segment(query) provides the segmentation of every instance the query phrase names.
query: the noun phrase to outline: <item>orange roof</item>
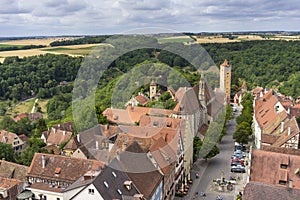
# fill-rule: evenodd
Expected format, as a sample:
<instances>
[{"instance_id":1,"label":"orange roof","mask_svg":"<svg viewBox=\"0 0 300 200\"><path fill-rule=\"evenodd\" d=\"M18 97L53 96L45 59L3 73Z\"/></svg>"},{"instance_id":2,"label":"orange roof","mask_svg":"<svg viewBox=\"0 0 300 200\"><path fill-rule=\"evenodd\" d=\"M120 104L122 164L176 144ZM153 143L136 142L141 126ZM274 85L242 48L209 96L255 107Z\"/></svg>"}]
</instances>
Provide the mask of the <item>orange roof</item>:
<instances>
[{"instance_id":1,"label":"orange roof","mask_svg":"<svg viewBox=\"0 0 300 200\"><path fill-rule=\"evenodd\" d=\"M14 118L14 121L17 122L22 119L26 117L28 117L28 113L22 113L20 114Z\"/></svg>"},{"instance_id":2,"label":"orange roof","mask_svg":"<svg viewBox=\"0 0 300 200\"><path fill-rule=\"evenodd\" d=\"M263 133L270 134L279 126L281 122L285 120L287 118L287 114L285 110L279 113L275 111L275 105L280 102L278 100L273 93L273 90L269 90L264 96L256 100L254 110L256 119L258 123L261 128Z\"/></svg>"},{"instance_id":3,"label":"orange roof","mask_svg":"<svg viewBox=\"0 0 300 200\"><path fill-rule=\"evenodd\" d=\"M20 180L25 181L26 181L26 174L28 170L28 167L23 165L21 165L14 163L3 160L0 160L0 177L7 178L11 178Z\"/></svg>"},{"instance_id":4,"label":"orange roof","mask_svg":"<svg viewBox=\"0 0 300 200\"><path fill-rule=\"evenodd\" d=\"M300 188L300 181L297 174L294 172L299 169L300 163L300 156L286 154L280 153L271 152L260 150L254 149L252 155L251 166L250 181L255 181L263 183L270 184L278 186L284 186L288 188L289 180L293 180L293 186L296 190ZM282 181L286 181L286 184L284 185L279 184L280 179ZM287 168L285 169L281 165L287 165Z\"/></svg>"},{"instance_id":5,"label":"orange roof","mask_svg":"<svg viewBox=\"0 0 300 200\"><path fill-rule=\"evenodd\" d=\"M46 140L46 143L58 145L62 144L61 143L69 141L72 136L72 132L68 131L66 131L52 127L48 132L48 136Z\"/></svg>"},{"instance_id":6,"label":"orange roof","mask_svg":"<svg viewBox=\"0 0 300 200\"><path fill-rule=\"evenodd\" d=\"M259 94L262 90L263 92L263 88L258 86L252 90L251 91L252 94Z\"/></svg>"},{"instance_id":7,"label":"orange roof","mask_svg":"<svg viewBox=\"0 0 300 200\"><path fill-rule=\"evenodd\" d=\"M2 143L9 144L11 145L15 139L16 138L18 138L17 134L3 130L1 131L0 132L0 142Z\"/></svg>"},{"instance_id":8,"label":"orange roof","mask_svg":"<svg viewBox=\"0 0 300 200\"><path fill-rule=\"evenodd\" d=\"M15 179L8 178L4 178L0 177L0 188L4 188L8 190L13 187L22 183L22 181Z\"/></svg>"},{"instance_id":9,"label":"orange roof","mask_svg":"<svg viewBox=\"0 0 300 200\"><path fill-rule=\"evenodd\" d=\"M107 108L103 113L107 118L110 121L114 123L121 124L134 125L136 121L137 122L140 121L141 116L145 115L162 116L170 116L170 115L172 111L170 110L154 108L142 107L135 107L130 105L128 106L127 106L126 110L120 109L115 109Z\"/></svg>"},{"instance_id":10,"label":"orange roof","mask_svg":"<svg viewBox=\"0 0 300 200\"><path fill-rule=\"evenodd\" d=\"M223 63L223 64L220 65L222 66L227 67L231 67L230 66L228 62L226 58Z\"/></svg>"},{"instance_id":11,"label":"orange roof","mask_svg":"<svg viewBox=\"0 0 300 200\"><path fill-rule=\"evenodd\" d=\"M134 98L142 105L145 106L147 104L148 100L148 98L142 95L139 95Z\"/></svg>"},{"instance_id":12,"label":"orange roof","mask_svg":"<svg viewBox=\"0 0 300 200\"><path fill-rule=\"evenodd\" d=\"M150 84L150 86L156 86L156 84L154 80L152 80Z\"/></svg>"},{"instance_id":13,"label":"orange roof","mask_svg":"<svg viewBox=\"0 0 300 200\"><path fill-rule=\"evenodd\" d=\"M64 182L70 184L77 180L80 177L84 175L87 171L92 170L101 170L101 167L103 167L103 163L99 161L86 159L75 158L57 155L45 154L39 153L35 153L34 157L28 170L27 177L34 177L38 178L51 180ZM42 156L45 156L45 168L42 167ZM56 174L55 171L58 167L62 169L59 174Z\"/></svg>"}]
</instances>

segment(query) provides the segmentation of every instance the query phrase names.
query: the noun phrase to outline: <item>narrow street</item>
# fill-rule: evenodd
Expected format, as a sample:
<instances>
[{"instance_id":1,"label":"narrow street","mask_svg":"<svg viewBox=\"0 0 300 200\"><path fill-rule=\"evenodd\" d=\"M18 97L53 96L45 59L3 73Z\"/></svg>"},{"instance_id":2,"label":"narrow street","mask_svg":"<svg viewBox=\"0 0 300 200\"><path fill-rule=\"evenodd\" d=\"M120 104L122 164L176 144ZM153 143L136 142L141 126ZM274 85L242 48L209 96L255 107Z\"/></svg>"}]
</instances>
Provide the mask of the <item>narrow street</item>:
<instances>
[{"instance_id":1,"label":"narrow street","mask_svg":"<svg viewBox=\"0 0 300 200\"><path fill-rule=\"evenodd\" d=\"M220 148L220 153L215 157L206 161L202 159L198 159L198 160L194 165L192 171L192 177L194 182L190 190L188 195L182 199L192 199L195 193L205 192L207 197L202 197L198 196L198 197L194 199L200 199L215 200L218 195L221 195L223 198L223 200L233 200L235 195L235 191L227 192L219 192L214 189L213 184L213 179L221 179L221 176L225 177L226 181L231 176L238 178L243 179L244 174L234 174L230 172L231 166L230 167L231 160L231 156L234 150L234 141L232 137L236 127L236 122L235 118L241 113L239 111L235 113L234 118L228 122L227 129L227 134L223 137L222 142L218 144L219 150ZM198 171L200 175L199 179L195 179L195 175Z\"/></svg>"}]
</instances>

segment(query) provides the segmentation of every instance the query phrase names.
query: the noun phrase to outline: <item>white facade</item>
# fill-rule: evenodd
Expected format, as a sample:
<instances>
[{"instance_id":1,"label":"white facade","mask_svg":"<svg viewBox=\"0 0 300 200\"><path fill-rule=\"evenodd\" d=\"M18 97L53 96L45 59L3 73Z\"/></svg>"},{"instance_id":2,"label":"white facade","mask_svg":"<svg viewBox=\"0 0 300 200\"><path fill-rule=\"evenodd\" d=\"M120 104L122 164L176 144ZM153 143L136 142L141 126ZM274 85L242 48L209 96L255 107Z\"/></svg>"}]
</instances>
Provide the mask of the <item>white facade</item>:
<instances>
[{"instance_id":1,"label":"white facade","mask_svg":"<svg viewBox=\"0 0 300 200\"><path fill-rule=\"evenodd\" d=\"M91 184L88 186L83 190L72 198L72 200L104 200L100 193L97 190L93 184Z\"/></svg>"},{"instance_id":2,"label":"white facade","mask_svg":"<svg viewBox=\"0 0 300 200\"><path fill-rule=\"evenodd\" d=\"M55 192L48 191L39 189L31 188L26 188L29 190L34 194L35 199L40 199L40 196L41 194L43 199L52 200L64 200L63 195L63 193Z\"/></svg>"},{"instance_id":3,"label":"white facade","mask_svg":"<svg viewBox=\"0 0 300 200\"><path fill-rule=\"evenodd\" d=\"M255 140L254 142L257 149L260 149L261 147L261 136L262 134L261 129L256 119L255 114L253 116L254 132Z\"/></svg>"}]
</instances>

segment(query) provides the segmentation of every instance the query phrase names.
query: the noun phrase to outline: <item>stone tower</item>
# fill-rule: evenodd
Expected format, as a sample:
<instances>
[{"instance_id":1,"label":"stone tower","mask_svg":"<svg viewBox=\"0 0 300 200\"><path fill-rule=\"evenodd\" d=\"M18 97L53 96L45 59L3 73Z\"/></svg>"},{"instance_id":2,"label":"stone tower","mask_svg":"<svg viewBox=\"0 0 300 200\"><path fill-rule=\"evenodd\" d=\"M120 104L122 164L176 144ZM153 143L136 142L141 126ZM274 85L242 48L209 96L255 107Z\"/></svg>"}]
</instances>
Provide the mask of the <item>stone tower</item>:
<instances>
[{"instance_id":1,"label":"stone tower","mask_svg":"<svg viewBox=\"0 0 300 200\"><path fill-rule=\"evenodd\" d=\"M156 91L157 87L155 82L154 81L153 79L150 84L150 91L149 96L151 100L156 96Z\"/></svg>"},{"instance_id":2,"label":"stone tower","mask_svg":"<svg viewBox=\"0 0 300 200\"><path fill-rule=\"evenodd\" d=\"M225 94L226 102L229 103L230 103L230 99L231 81L231 66L225 58L224 63L220 65L220 88Z\"/></svg>"}]
</instances>

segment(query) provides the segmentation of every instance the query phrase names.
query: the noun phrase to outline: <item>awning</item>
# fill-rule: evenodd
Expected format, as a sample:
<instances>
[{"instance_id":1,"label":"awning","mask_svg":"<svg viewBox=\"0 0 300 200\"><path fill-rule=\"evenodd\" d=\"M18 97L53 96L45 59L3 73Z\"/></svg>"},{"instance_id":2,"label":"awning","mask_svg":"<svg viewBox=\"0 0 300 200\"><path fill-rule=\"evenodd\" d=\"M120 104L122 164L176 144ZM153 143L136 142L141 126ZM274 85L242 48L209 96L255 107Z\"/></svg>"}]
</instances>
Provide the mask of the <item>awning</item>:
<instances>
[{"instance_id":1,"label":"awning","mask_svg":"<svg viewBox=\"0 0 300 200\"><path fill-rule=\"evenodd\" d=\"M33 195L34 194L30 191L25 191L23 192L18 195L17 194L17 199L19 200L28 199L32 197Z\"/></svg>"}]
</instances>

